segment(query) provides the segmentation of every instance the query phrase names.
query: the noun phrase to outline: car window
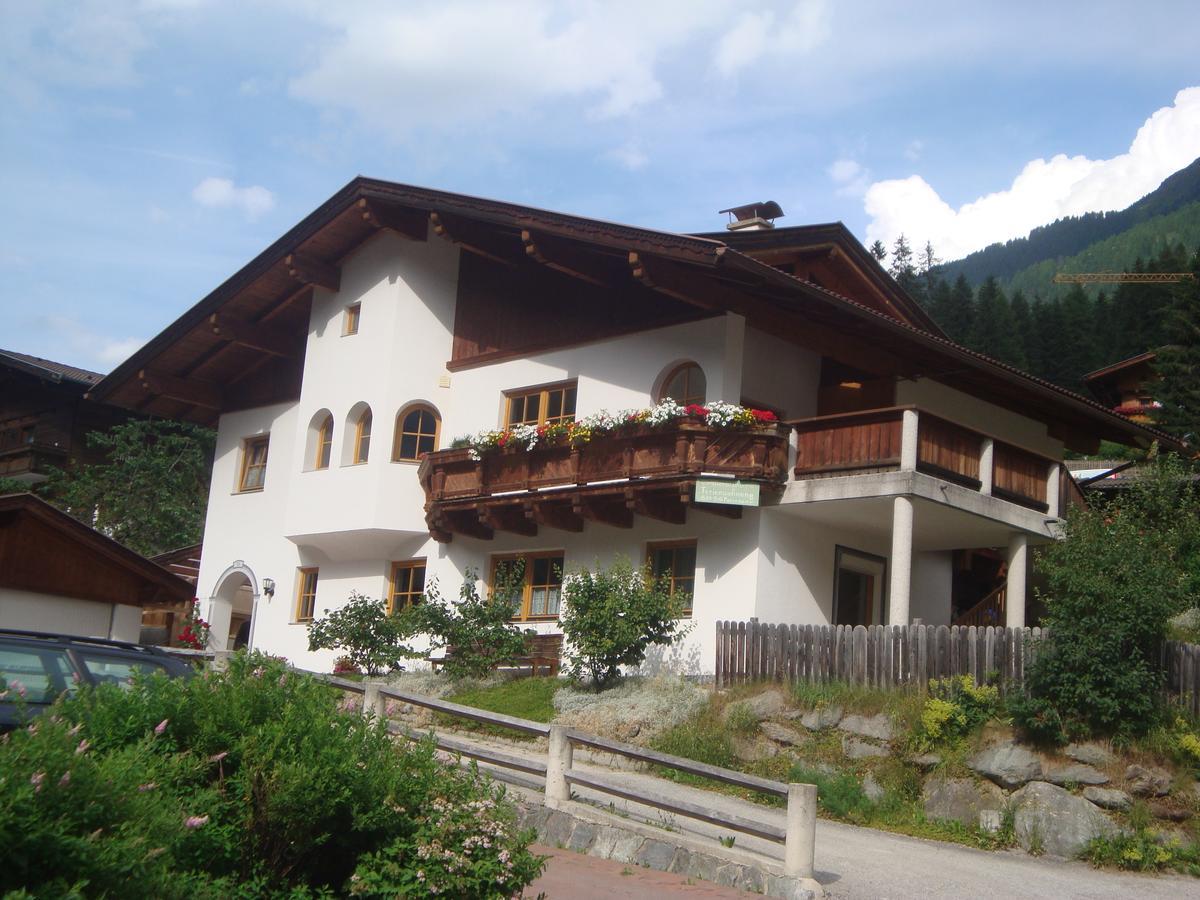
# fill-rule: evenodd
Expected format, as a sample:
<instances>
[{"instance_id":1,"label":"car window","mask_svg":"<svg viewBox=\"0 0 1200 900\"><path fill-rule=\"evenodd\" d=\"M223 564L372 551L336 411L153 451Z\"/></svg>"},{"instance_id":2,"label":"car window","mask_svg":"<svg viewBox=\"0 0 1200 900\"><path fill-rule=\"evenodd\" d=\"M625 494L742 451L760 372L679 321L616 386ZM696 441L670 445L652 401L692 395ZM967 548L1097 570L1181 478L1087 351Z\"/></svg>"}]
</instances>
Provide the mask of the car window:
<instances>
[{"instance_id":1,"label":"car window","mask_svg":"<svg viewBox=\"0 0 1200 900\"><path fill-rule=\"evenodd\" d=\"M73 691L75 683L70 662L64 648L20 646L0 644L0 691L9 691L9 696L3 699L11 701L14 694L23 694L25 702L40 704L51 703L60 693Z\"/></svg>"},{"instance_id":2,"label":"car window","mask_svg":"<svg viewBox=\"0 0 1200 900\"><path fill-rule=\"evenodd\" d=\"M157 661L143 658L128 658L100 652L93 652L76 648L75 651L85 667L98 683L115 683L128 686L135 674L140 673L152 674L158 672L166 672L166 667Z\"/></svg>"}]
</instances>

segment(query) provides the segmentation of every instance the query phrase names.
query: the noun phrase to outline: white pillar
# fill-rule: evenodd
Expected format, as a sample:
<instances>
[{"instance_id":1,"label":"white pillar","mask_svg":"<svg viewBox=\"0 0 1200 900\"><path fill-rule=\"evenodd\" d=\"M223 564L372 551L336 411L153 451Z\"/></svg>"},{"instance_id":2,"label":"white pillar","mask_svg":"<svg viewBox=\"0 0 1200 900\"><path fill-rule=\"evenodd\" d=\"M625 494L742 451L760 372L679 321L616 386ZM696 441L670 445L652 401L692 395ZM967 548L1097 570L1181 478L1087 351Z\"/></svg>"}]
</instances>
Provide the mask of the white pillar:
<instances>
[{"instance_id":1,"label":"white pillar","mask_svg":"<svg viewBox=\"0 0 1200 900\"><path fill-rule=\"evenodd\" d=\"M572 746L565 726L550 725L549 744L545 789L545 802L547 807L556 808L570 800L570 788L565 776L572 766Z\"/></svg>"},{"instance_id":2,"label":"white pillar","mask_svg":"<svg viewBox=\"0 0 1200 900\"><path fill-rule=\"evenodd\" d=\"M1047 479L1046 501L1048 506L1047 513L1048 517L1056 518L1060 516L1060 492L1061 488L1060 467L1059 463L1050 463Z\"/></svg>"},{"instance_id":3,"label":"white pillar","mask_svg":"<svg viewBox=\"0 0 1200 900\"><path fill-rule=\"evenodd\" d=\"M980 479L981 483L980 492L985 495L992 495L994 472L994 441L990 438L984 438L982 441L980 457Z\"/></svg>"},{"instance_id":4,"label":"white pillar","mask_svg":"<svg viewBox=\"0 0 1200 900\"><path fill-rule=\"evenodd\" d=\"M913 527L913 504L911 498L904 496L896 496L893 501L892 541L890 562L889 610L888 625L909 625Z\"/></svg>"},{"instance_id":5,"label":"white pillar","mask_svg":"<svg viewBox=\"0 0 1200 900\"><path fill-rule=\"evenodd\" d=\"M211 665L211 669L215 672L223 672L228 669L229 659L233 654L232 651L224 649L213 650L213 657Z\"/></svg>"},{"instance_id":6,"label":"white pillar","mask_svg":"<svg viewBox=\"0 0 1200 900\"><path fill-rule=\"evenodd\" d=\"M918 414L916 410L904 409L902 416L902 428L900 466L901 471L915 471L918 460Z\"/></svg>"},{"instance_id":7,"label":"white pillar","mask_svg":"<svg viewBox=\"0 0 1200 900\"><path fill-rule=\"evenodd\" d=\"M817 787L811 784L789 783L788 788L784 858L784 875L803 878L812 878L814 871L816 817L817 809Z\"/></svg>"},{"instance_id":8,"label":"white pillar","mask_svg":"<svg viewBox=\"0 0 1200 900\"><path fill-rule=\"evenodd\" d=\"M1027 555L1028 537L1023 533L1015 533L1010 537L1008 549L1006 592L1006 626L1010 628L1025 628Z\"/></svg>"},{"instance_id":9,"label":"white pillar","mask_svg":"<svg viewBox=\"0 0 1200 900\"><path fill-rule=\"evenodd\" d=\"M382 719L386 718L386 700L380 692L381 684L377 682L369 681L364 683L364 690L361 713L364 717Z\"/></svg>"}]
</instances>

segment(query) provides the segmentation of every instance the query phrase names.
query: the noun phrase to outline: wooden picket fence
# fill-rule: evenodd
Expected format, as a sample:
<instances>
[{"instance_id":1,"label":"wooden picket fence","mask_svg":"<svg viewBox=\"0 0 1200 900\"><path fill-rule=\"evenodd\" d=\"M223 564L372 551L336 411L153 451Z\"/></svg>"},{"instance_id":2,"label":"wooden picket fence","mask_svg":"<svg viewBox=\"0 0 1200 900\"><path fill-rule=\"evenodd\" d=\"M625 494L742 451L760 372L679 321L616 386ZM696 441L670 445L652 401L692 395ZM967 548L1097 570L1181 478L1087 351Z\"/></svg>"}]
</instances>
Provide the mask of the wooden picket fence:
<instances>
[{"instance_id":1,"label":"wooden picket fence","mask_svg":"<svg viewBox=\"0 0 1200 900\"><path fill-rule=\"evenodd\" d=\"M1167 640L1163 646L1162 662L1168 696L1195 716L1200 716L1200 645Z\"/></svg>"},{"instance_id":2,"label":"wooden picket fence","mask_svg":"<svg viewBox=\"0 0 1200 900\"><path fill-rule=\"evenodd\" d=\"M766 624L752 620L748 622L717 621L716 628L716 679L719 686L759 680L825 682L838 681L883 688L912 686L923 688L932 678L969 674L979 683L995 683L1003 690L1020 689L1025 670L1035 657L1044 631L1040 628L1013 629L989 626L851 626Z\"/></svg>"}]
</instances>

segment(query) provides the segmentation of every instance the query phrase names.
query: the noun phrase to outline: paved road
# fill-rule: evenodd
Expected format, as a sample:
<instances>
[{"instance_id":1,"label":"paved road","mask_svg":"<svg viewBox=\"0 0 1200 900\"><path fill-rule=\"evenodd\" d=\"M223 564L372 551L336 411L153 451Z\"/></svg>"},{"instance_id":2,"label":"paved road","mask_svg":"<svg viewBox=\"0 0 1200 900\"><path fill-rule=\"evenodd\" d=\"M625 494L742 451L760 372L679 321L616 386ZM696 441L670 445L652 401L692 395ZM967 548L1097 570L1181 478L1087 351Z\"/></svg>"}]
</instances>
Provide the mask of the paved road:
<instances>
[{"instance_id":1,"label":"paved road","mask_svg":"<svg viewBox=\"0 0 1200 900\"><path fill-rule=\"evenodd\" d=\"M853 900L929 900L933 898L983 898L989 900L1124 900L1131 898L1171 898L1200 900L1200 879L1174 875L1145 875L1096 869L1081 862L1032 857L1020 851L992 852L822 820L818 822L815 853L817 878L830 898ZM647 774L601 768L577 759L575 766L617 778L643 791L782 826L785 813L730 796L682 785ZM581 787L576 789L581 799L652 824L668 825L672 831L710 845L715 853L721 853L717 839L730 831L681 816L665 816L659 811ZM739 834L736 848L782 862L781 845ZM508 743L498 750L545 761L535 748Z\"/></svg>"},{"instance_id":2,"label":"paved road","mask_svg":"<svg viewBox=\"0 0 1200 900\"><path fill-rule=\"evenodd\" d=\"M663 898L696 898L700 900L744 900L760 896L682 876L600 859L542 845L533 845L533 852L551 857L545 873L525 891L525 896L532 898L545 891L547 900L623 900L659 900Z\"/></svg>"}]
</instances>

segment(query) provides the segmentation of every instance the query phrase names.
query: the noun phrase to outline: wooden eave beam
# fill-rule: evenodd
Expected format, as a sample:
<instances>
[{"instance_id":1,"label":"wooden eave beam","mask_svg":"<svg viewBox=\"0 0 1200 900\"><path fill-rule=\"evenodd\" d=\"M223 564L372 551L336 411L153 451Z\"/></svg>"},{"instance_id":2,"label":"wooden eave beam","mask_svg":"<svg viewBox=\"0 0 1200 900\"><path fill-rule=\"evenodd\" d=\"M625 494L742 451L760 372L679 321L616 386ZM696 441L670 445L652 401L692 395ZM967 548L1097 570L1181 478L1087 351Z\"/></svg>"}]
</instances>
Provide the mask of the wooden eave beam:
<instances>
[{"instance_id":1,"label":"wooden eave beam","mask_svg":"<svg viewBox=\"0 0 1200 900\"><path fill-rule=\"evenodd\" d=\"M196 406L219 411L223 404L222 391L216 383L196 379L184 378L149 369L141 369L138 374L138 379L147 395L156 395Z\"/></svg>"},{"instance_id":2,"label":"wooden eave beam","mask_svg":"<svg viewBox=\"0 0 1200 900\"><path fill-rule=\"evenodd\" d=\"M585 282L601 287L613 287L609 281L588 271L591 264L578 250L569 247L559 239L541 234L535 236L530 230L521 230L521 238L527 257L549 268Z\"/></svg>"},{"instance_id":3,"label":"wooden eave beam","mask_svg":"<svg viewBox=\"0 0 1200 900\"><path fill-rule=\"evenodd\" d=\"M505 531L531 537L535 537L539 531L536 523L526 518L521 507L497 508L483 503L478 508L478 519L481 525L494 531Z\"/></svg>"},{"instance_id":4,"label":"wooden eave beam","mask_svg":"<svg viewBox=\"0 0 1200 900\"><path fill-rule=\"evenodd\" d=\"M614 527L629 529L633 527L634 516L633 511L625 507L619 498L614 502L606 502L577 495L572 499L572 513L586 519Z\"/></svg>"},{"instance_id":5,"label":"wooden eave beam","mask_svg":"<svg viewBox=\"0 0 1200 900\"><path fill-rule=\"evenodd\" d=\"M437 521L437 528L450 533L455 533L483 540L493 540L495 530L479 521L478 513L472 509L446 511Z\"/></svg>"},{"instance_id":6,"label":"wooden eave beam","mask_svg":"<svg viewBox=\"0 0 1200 900\"><path fill-rule=\"evenodd\" d=\"M449 221L445 215L437 212L430 212L429 221L433 231L437 236L456 244L462 249L510 268L515 267L514 260L480 246L478 242L469 241L464 239L464 228L460 223Z\"/></svg>"},{"instance_id":7,"label":"wooden eave beam","mask_svg":"<svg viewBox=\"0 0 1200 900\"><path fill-rule=\"evenodd\" d=\"M290 277L306 285L316 285L335 292L340 288L340 268L310 255L297 251L286 256L284 262Z\"/></svg>"},{"instance_id":8,"label":"wooden eave beam","mask_svg":"<svg viewBox=\"0 0 1200 900\"><path fill-rule=\"evenodd\" d=\"M649 495L642 491L630 488L625 491L625 507L638 515L681 526L686 523L686 505L680 501L679 496L663 494Z\"/></svg>"},{"instance_id":9,"label":"wooden eave beam","mask_svg":"<svg viewBox=\"0 0 1200 900\"><path fill-rule=\"evenodd\" d=\"M277 356L288 358L298 357L302 344L300 340L273 326L261 323L252 323L223 314L213 314L208 321L213 334L224 340Z\"/></svg>"},{"instance_id":10,"label":"wooden eave beam","mask_svg":"<svg viewBox=\"0 0 1200 900\"><path fill-rule=\"evenodd\" d=\"M426 242L430 218L423 211L405 209L373 203L365 198L361 198L356 202L363 221L377 229L389 229L410 240Z\"/></svg>"},{"instance_id":11,"label":"wooden eave beam","mask_svg":"<svg viewBox=\"0 0 1200 900\"><path fill-rule=\"evenodd\" d=\"M527 500L524 504L524 516L537 525L544 526L575 533L583 532L584 524L583 517L575 513L569 504Z\"/></svg>"}]
</instances>

